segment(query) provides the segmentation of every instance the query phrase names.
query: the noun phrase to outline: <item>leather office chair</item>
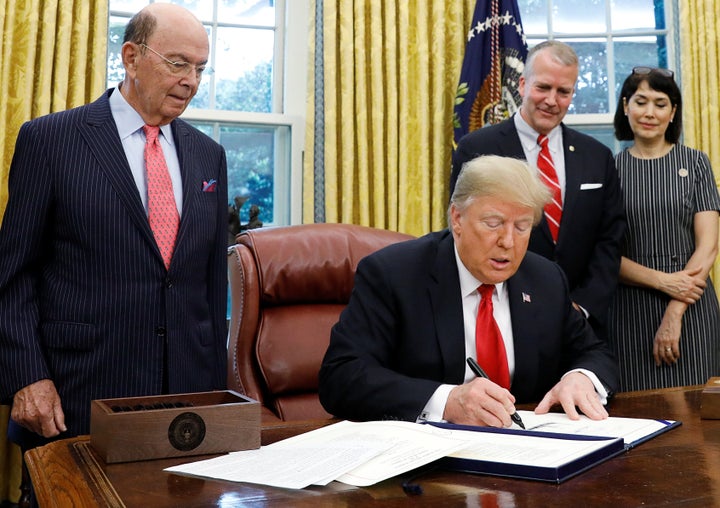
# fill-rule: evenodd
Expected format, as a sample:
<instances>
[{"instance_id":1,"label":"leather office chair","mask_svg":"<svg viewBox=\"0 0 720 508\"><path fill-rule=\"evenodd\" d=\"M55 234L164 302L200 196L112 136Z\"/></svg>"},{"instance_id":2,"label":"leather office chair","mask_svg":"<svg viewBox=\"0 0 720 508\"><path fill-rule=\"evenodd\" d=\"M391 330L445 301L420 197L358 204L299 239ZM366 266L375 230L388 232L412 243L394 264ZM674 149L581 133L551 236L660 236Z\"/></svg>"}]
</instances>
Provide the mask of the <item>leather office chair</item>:
<instances>
[{"instance_id":1,"label":"leather office chair","mask_svg":"<svg viewBox=\"0 0 720 508\"><path fill-rule=\"evenodd\" d=\"M231 293L231 315L228 351L228 387L261 402L263 406L263 420L302 420L332 417L322 407L318 398L318 374L321 362L329 342L330 331L348 301L353 287L355 270L360 259L386 245L413 238L405 234L362 226L343 224L307 224L249 230L237 236L237 244L229 248L228 268Z\"/></svg>"}]
</instances>

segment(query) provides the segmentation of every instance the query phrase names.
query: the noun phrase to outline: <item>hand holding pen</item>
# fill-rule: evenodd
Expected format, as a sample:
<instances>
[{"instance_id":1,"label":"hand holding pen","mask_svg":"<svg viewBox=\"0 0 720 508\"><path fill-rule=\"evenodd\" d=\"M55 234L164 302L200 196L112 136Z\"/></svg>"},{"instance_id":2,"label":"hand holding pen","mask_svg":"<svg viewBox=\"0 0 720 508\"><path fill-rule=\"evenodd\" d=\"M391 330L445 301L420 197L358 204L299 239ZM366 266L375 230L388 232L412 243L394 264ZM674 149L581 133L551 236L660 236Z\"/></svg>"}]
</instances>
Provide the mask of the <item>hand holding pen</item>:
<instances>
[{"instance_id":1,"label":"hand holding pen","mask_svg":"<svg viewBox=\"0 0 720 508\"><path fill-rule=\"evenodd\" d=\"M476 376L488 379L490 378L487 375L476 361L476 360L469 356L466 360L470 368ZM525 426L521 418L516 412L510 415L513 422L523 429L525 429Z\"/></svg>"}]
</instances>

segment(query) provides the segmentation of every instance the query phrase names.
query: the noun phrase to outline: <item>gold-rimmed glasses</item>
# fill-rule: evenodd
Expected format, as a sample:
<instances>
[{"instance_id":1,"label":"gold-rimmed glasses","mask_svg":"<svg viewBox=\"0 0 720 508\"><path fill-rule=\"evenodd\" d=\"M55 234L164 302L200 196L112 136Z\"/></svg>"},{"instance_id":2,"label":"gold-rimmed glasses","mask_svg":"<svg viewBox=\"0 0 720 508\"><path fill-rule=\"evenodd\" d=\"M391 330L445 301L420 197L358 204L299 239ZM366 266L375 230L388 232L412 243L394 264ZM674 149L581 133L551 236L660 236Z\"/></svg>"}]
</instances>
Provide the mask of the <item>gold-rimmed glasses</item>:
<instances>
[{"instance_id":1,"label":"gold-rimmed glasses","mask_svg":"<svg viewBox=\"0 0 720 508\"><path fill-rule=\"evenodd\" d=\"M194 69L197 79L200 80L202 75L207 69L206 64L199 65L195 65L185 61L174 61L169 59L144 43L139 44L158 56L167 64L168 68L173 75L180 76L188 76Z\"/></svg>"}]
</instances>

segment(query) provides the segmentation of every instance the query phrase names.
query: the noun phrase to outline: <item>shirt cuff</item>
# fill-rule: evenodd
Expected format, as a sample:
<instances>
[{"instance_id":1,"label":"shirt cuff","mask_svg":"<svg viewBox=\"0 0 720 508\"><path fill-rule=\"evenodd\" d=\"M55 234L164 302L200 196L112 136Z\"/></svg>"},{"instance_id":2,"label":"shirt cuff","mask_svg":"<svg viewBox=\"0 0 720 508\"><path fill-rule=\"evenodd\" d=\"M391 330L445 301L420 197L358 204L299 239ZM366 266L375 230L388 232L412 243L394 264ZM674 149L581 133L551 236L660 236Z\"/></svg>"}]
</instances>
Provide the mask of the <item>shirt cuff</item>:
<instances>
[{"instance_id":1,"label":"shirt cuff","mask_svg":"<svg viewBox=\"0 0 720 508\"><path fill-rule=\"evenodd\" d=\"M449 395L451 391L456 385L441 384L435 391L428 401L417 419L417 423L421 423L425 421L444 422L445 420L443 419L444 411Z\"/></svg>"},{"instance_id":2,"label":"shirt cuff","mask_svg":"<svg viewBox=\"0 0 720 508\"><path fill-rule=\"evenodd\" d=\"M608 393L606 389L597 376L593 372L586 369L579 368L570 371L563 375L563 378L569 374L575 372L579 372L585 375L590 379L593 384L596 391L599 399L602 404L605 405L607 404Z\"/></svg>"}]
</instances>

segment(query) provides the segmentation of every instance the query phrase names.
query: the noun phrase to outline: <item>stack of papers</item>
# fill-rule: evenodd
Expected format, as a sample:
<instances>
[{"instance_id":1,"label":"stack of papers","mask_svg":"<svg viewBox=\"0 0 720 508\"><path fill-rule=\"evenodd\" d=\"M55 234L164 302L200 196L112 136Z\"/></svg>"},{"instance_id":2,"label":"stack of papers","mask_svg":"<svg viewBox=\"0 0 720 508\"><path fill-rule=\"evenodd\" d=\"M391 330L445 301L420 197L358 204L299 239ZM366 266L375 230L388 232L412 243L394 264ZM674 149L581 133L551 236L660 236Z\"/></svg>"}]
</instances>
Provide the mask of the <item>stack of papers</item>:
<instances>
[{"instance_id":1,"label":"stack of papers","mask_svg":"<svg viewBox=\"0 0 720 508\"><path fill-rule=\"evenodd\" d=\"M440 459L444 467L471 472L557 482L561 482L680 424L673 421L613 417L597 422L584 417L574 422L564 414L536 415L529 411L518 411L528 430L466 426L443 423L421 424L400 421L340 422L254 450L235 452L220 457L167 468L168 472L239 482L246 482L295 489L337 481L356 486L368 486Z\"/></svg>"},{"instance_id":2,"label":"stack of papers","mask_svg":"<svg viewBox=\"0 0 720 508\"><path fill-rule=\"evenodd\" d=\"M325 485L334 480L357 486L367 486L432 462L466 446L466 441L454 435L453 431L426 425L400 421L358 422L343 421L254 450L235 452L220 457L167 468L166 471L240 482L256 483L279 487L298 489L313 485Z\"/></svg>"}]
</instances>

